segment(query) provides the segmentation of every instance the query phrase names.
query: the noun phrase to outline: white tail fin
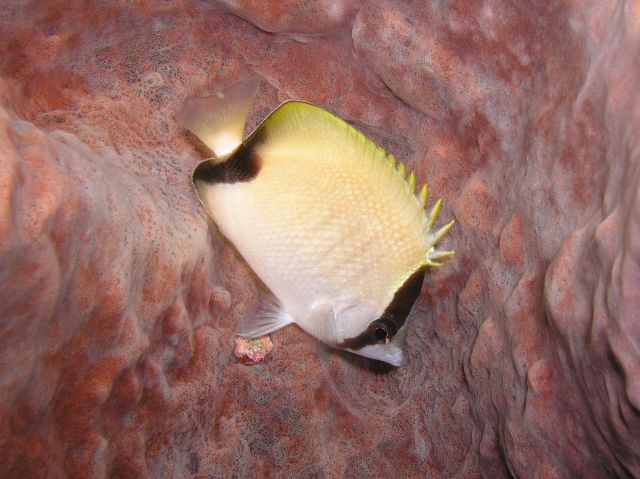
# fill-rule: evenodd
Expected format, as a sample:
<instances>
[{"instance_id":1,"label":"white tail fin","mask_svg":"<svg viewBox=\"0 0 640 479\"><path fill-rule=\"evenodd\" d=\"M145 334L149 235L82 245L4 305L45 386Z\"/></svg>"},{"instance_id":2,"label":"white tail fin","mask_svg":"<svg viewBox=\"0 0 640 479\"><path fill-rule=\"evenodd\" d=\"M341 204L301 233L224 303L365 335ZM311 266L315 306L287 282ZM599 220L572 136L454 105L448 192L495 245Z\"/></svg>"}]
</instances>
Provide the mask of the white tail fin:
<instances>
[{"instance_id":1,"label":"white tail fin","mask_svg":"<svg viewBox=\"0 0 640 479\"><path fill-rule=\"evenodd\" d=\"M195 134L206 146L210 148L218 159L223 159L227 157L242 143L244 126L246 119L255 99L261 81L257 76L213 96L204 98L196 98L188 100L176 116L181 126Z\"/></svg>"}]
</instances>

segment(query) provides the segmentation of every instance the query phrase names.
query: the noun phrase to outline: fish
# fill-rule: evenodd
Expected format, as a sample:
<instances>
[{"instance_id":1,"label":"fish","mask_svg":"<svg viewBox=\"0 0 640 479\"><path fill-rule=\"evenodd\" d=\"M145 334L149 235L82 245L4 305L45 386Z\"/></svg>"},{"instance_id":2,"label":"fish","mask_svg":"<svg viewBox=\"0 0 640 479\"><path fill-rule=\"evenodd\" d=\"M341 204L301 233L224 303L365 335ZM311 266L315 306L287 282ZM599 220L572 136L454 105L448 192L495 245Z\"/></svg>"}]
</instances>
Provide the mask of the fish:
<instances>
[{"instance_id":1,"label":"fish","mask_svg":"<svg viewBox=\"0 0 640 479\"><path fill-rule=\"evenodd\" d=\"M426 185L416 194L416 175L412 172L407 175L405 166L354 127L322 107L301 101L286 101L275 109L247 136L243 137L246 120L259 90L260 77L252 78L209 97L188 99L176 115L179 124L198 138L214 154L194 167L192 180L201 203L220 231L233 245L270 292L257 310L238 321L236 335L252 338L263 336L293 323L326 345L397 366L403 363L408 317L419 295L428 268L442 265L441 260L454 256L454 252L435 248L450 230L454 220L432 232L442 204L440 199L426 212L428 189Z\"/></svg>"}]
</instances>

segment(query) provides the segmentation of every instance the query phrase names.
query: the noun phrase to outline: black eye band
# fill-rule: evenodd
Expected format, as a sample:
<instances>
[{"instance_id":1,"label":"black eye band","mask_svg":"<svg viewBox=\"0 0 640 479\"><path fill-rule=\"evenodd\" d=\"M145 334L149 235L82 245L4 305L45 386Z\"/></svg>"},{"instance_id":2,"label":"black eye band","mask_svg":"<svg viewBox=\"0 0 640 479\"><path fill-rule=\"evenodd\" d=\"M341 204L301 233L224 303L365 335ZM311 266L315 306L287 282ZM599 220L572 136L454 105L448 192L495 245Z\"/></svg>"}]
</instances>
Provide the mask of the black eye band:
<instances>
[{"instance_id":1,"label":"black eye band","mask_svg":"<svg viewBox=\"0 0 640 479\"><path fill-rule=\"evenodd\" d=\"M389 343L403 326L410 312L412 307L419 295L424 277L425 272L424 268L420 268L410 276L396 293L389 305L380 318L370 323L367 329L357 336L352 338L347 338L336 346L353 350L358 350L368 345L381 344Z\"/></svg>"}]
</instances>

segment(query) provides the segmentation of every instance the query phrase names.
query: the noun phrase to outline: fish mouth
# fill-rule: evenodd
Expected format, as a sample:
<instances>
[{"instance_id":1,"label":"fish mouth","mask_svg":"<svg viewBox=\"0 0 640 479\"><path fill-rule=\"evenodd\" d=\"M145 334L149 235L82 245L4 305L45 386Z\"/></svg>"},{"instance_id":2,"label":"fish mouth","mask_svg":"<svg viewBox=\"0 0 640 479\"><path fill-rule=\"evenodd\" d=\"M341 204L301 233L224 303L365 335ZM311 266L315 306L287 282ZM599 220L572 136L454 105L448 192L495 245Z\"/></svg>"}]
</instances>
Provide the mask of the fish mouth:
<instances>
[{"instance_id":1,"label":"fish mouth","mask_svg":"<svg viewBox=\"0 0 640 479\"><path fill-rule=\"evenodd\" d=\"M406 324L402 326L393 339L386 343L374 343L355 348L350 348L342 345L342 349L346 350L360 356L385 362L396 367L402 366L404 356L404 349L406 344L407 326Z\"/></svg>"},{"instance_id":2,"label":"fish mouth","mask_svg":"<svg viewBox=\"0 0 640 479\"><path fill-rule=\"evenodd\" d=\"M377 344L365 346L357 350L347 349L346 350L355 354L372 359L382 361L397 367L402 365L404 357L403 349L398 345L393 342L386 344Z\"/></svg>"}]
</instances>

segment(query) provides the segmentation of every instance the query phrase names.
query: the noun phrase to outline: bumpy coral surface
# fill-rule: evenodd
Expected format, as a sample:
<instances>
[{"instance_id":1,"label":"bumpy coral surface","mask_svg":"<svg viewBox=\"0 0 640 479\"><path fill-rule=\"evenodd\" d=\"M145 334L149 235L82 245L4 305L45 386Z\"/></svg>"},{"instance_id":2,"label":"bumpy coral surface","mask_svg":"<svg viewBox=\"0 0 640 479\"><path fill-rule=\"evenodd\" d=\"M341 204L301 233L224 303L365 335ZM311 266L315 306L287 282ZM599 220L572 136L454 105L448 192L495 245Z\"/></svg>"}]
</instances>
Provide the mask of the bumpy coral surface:
<instances>
[{"instance_id":1,"label":"bumpy coral surface","mask_svg":"<svg viewBox=\"0 0 640 479\"><path fill-rule=\"evenodd\" d=\"M130 2L3 0L0 11L0 477L224 478L503 477L640 477L640 3L609 0L434 2L330 0ZM233 325L258 302L258 287L251 273L207 219L190 184L190 172L202 155L173 118L185 99L232 85L254 73L264 78L249 128L285 99L300 99L319 104L344 117L404 161L445 205L440 217L458 222L444 246L458 251L447 266L429 273L411 318L405 366L394 369L327 348L293 326L273 334L274 350L265 362L247 368L234 358Z\"/></svg>"}]
</instances>

